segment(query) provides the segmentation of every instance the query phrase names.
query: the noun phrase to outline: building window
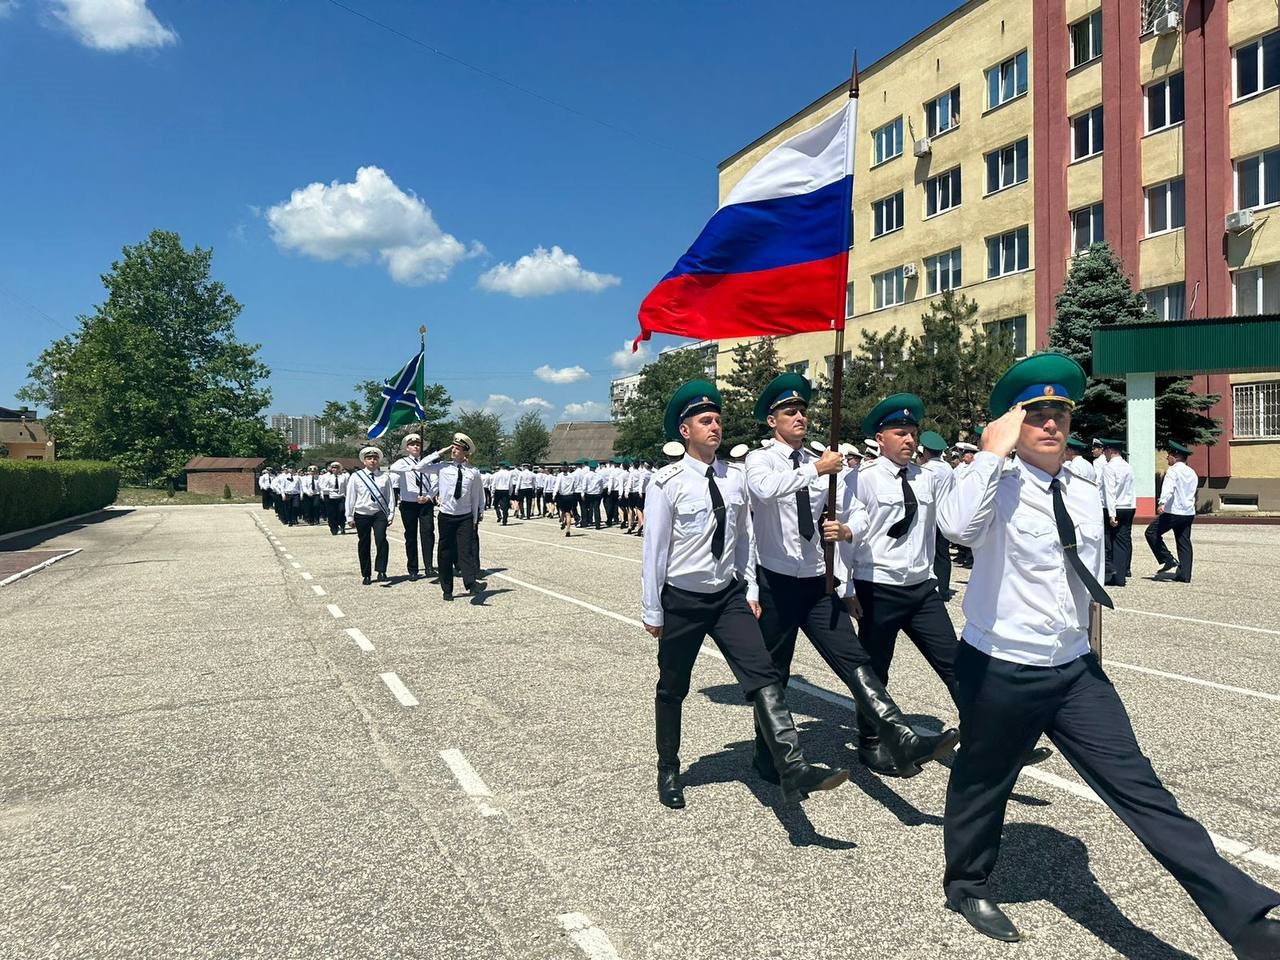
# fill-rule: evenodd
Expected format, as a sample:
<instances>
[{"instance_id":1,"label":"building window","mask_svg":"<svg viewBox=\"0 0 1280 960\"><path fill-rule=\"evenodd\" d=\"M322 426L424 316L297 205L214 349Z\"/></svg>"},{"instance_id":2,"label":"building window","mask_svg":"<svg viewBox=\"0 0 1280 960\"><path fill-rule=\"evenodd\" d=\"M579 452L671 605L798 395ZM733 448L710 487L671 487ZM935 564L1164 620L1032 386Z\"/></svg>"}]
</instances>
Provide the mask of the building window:
<instances>
[{"instance_id":1,"label":"building window","mask_svg":"<svg viewBox=\"0 0 1280 960\"><path fill-rule=\"evenodd\" d=\"M932 100L925 104L926 136L933 137L950 129L958 124L960 115L960 89L957 85L949 91Z\"/></svg>"},{"instance_id":2,"label":"building window","mask_svg":"<svg viewBox=\"0 0 1280 960\"><path fill-rule=\"evenodd\" d=\"M1166 321L1181 320L1186 319L1186 296L1185 283L1176 283L1143 291L1147 301L1148 307L1158 320Z\"/></svg>"},{"instance_id":3,"label":"building window","mask_svg":"<svg viewBox=\"0 0 1280 960\"><path fill-rule=\"evenodd\" d=\"M1280 381L1233 385L1234 437L1241 439L1280 438Z\"/></svg>"},{"instance_id":4,"label":"building window","mask_svg":"<svg viewBox=\"0 0 1280 960\"><path fill-rule=\"evenodd\" d=\"M1182 0L1143 0L1143 8L1142 31L1144 35L1154 31L1157 20L1168 15L1181 13Z\"/></svg>"},{"instance_id":5,"label":"building window","mask_svg":"<svg viewBox=\"0 0 1280 960\"><path fill-rule=\"evenodd\" d=\"M1013 57L986 71L988 96L988 110L1026 93L1028 84L1027 51L1024 50Z\"/></svg>"},{"instance_id":6,"label":"building window","mask_svg":"<svg viewBox=\"0 0 1280 960\"><path fill-rule=\"evenodd\" d=\"M826 368L826 374L828 381L833 379L835 371L835 354L826 356L825 360ZM846 369L851 362L852 358L852 351L846 351L841 354L843 359L842 370Z\"/></svg>"},{"instance_id":7,"label":"building window","mask_svg":"<svg viewBox=\"0 0 1280 960\"><path fill-rule=\"evenodd\" d=\"M1024 138L1015 143L986 154L987 184L987 193L990 194L1014 185L1025 182L1028 178L1028 140Z\"/></svg>"},{"instance_id":8,"label":"building window","mask_svg":"<svg viewBox=\"0 0 1280 960\"><path fill-rule=\"evenodd\" d=\"M1078 253L1095 243L1104 242L1103 203L1098 203L1072 212L1073 252Z\"/></svg>"},{"instance_id":9,"label":"building window","mask_svg":"<svg viewBox=\"0 0 1280 960\"><path fill-rule=\"evenodd\" d=\"M1280 31L1276 31L1236 49L1234 56L1235 88L1236 100L1258 92L1280 86Z\"/></svg>"},{"instance_id":10,"label":"building window","mask_svg":"<svg viewBox=\"0 0 1280 960\"><path fill-rule=\"evenodd\" d=\"M926 202L926 216L932 216L958 206L961 202L961 169L957 167L949 171L926 180L925 186Z\"/></svg>"},{"instance_id":11,"label":"building window","mask_svg":"<svg viewBox=\"0 0 1280 960\"><path fill-rule=\"evenodd\" d=\"M903 150L903 120L901 116L893 121L873 131L873 166L887 161L900 155Z\"/></svg>"},{"instance_id":12,"label":"building window","mask_svg":"<svg viewBox=\"0 0 1280 960\"><path fill-rule=\"evenodd\" d=\"M1147 113L1147 132L1150 133L1183 122L1185 115L1184 76L1179 73L1146 87Z\"/></svg>"},{"instance_id":13,"label":"building window","mask_svg":"<svg viewBox=\"0 0 1280 960\"><path fill-rule=\"evenodd\" d=\"M1013 316L984 324L984 328L990 336L1003 336L1009 339L1016 358L1021 358L1027 355L1026 340L1026 315Z\"/></svg>"},{"instance_id":14,"label":"building window","mask_svg":"<svg viewBox=\"0 0 1280 960\"><path fill-rule=\"evenodd\" d=\"M1078 160L1098 154L1103 150L1103 107L1099 106L1072 119L1073 134L1073 160Z\"/></svg>"},{"instance_id":15,"label":"building window","mask_svg":"<svg viewBox=\"0 0 1280 960\"><path fill-rule=\"evenodd\" d=\"M855 290L854 281L847 282L846 289L845 314L847 319L855 315Z\"/></svg>"},{"instance_id":16,"label":"building window","mask_svg":"<svg viewBox=\"0 0 1280 960\"><path fill-rule=\"evenodd\" d=\"M1236 209L1256 208L1280 202L1280 150L1274 150L1236 161Z\"/></svg>"},{"instance_id":17,"label":"building window","mask_svg":"<svg viewBox=\"0 0 1280 960\"><path fill-rule=\"evenodd\" d=\"M810 363L806 360L790 364L785 365L785 372L790 373L798 374L807 378Z\"/></svg>"},{"instance_id":18,"label":"building window","mask_svg":"<svg viewBox=\"0 0 1280 960\"><path fill-rule=\"evenodd\" d=\"M1147 235L1151 235L1185 226L1185 188L1184 179L1180 178L1146 188Z\"/></svg>"},{"instance_id":19,"label":"building window","mask_svg":"<svg viewBox=\"0 0 1280 960\"><path fill-rule=\"evenodd\" d=\"M1102 13L1100 9L1087 17L1069 26L1071 43L1072 67L1078 67L1102 56Z\"/></svg>"},{"instance_id":20,"label":"building window","mask_svg":"<svg viewBox=\"0 0 1280 960\"><path fill-rule=\"evenodd\" d=\"M872 277L873 295L872 309L877 310L905 302L905 280L903 268L899 266Z\"/></svg>"},{"instance_id":21,"label":"building window","mask_svg":"<svg viewBox=\"0 0 1280 960\"><path fill-rule=\"evenodd\" d=\"M1025 226L1000 235L987 238L988 278L993 278L1029 269L1029 227Z\"/></svg>"},{"instance_id":22,"label":"building window","mask_svg":"<svg viewBox=\"0 0 1280 960\"><path fill-rule=\"evenodd\" d=\"M1251 315L1280 313L1280 263L1274 263L1262 267L1237 271L1233 274L1235 307L1235 315Z\"/></svg>"},{"instance_id":23,"label":"building window","mask_svg":"<svg viewBox=\"0 0 1280 960\"><path fill-rule=\"evenodd\" d=\"M904 197L903 191L880 200L873 202L873 238L878 237L895 230L901 229L903 225Z\"/></svg>"},{"instance_id":24,"label":"building window","mask_svg":"<svg viewBox=\"0 0 1280 960\"><path fill-rule=\"evenodd\" d=\"M926 293L930 295L962 287L961 258L961 249L957 248L950 251L924 259L924 269L926 280Z\"/></svg>"}]
</instances>

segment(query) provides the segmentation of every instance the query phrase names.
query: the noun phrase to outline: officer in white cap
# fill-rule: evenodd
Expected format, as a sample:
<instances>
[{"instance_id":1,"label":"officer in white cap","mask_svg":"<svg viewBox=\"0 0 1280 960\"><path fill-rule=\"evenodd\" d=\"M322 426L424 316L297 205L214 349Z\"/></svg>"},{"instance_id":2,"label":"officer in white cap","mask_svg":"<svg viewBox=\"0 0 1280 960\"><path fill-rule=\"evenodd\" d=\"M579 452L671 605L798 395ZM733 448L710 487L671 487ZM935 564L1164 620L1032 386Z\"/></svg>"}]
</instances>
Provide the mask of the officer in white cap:
<instances>
[{"instance_id":1,"label":"officer in white cap","mask_svg":"<svg viewBox=\"0 0 1280 960\"><path fill-rule=\"evenodd\" d=\"M427 577L434 575L435 518L434 513L437 494L436 475L419 473L416 468L422 461L422 437L414 432L403 439L405 454L388 467L389 472L396 476L399 488L399 511L403 526L408 575L411 582L419 579L419 540L421 544L422 562Z\"/></svg>"},{"instance_id":2,"label":"officer in white cap","mask_svg":"<svg viewBox=\"0 0 1280 960\"><path fill-rule=\"evenodd\" d=\"M356 528L358 538L357 549L363 584L368 585L375 569L379 583L386 581L388 550L386 531L394 516L394 478L380 469L381 451L375 446L365 446L360 453L363 468L354 474L347 484L345 507L347 526ZM371 535L376 544L376 557L371 564L370 550Z\"/></svg>"},{"instance_id":3,"label":"officer in white cap","mask_svg":"<svg viewBox=\"0 0 1280 960\"><path fill-rule=\"evenodd\" d=\"M438 557L439 579L444 599L451 602L454 598L454 572L456 566L461 574L464 587L474 596L481 596L488 585L479 578L479 552L478 527L484 512L484 497L481 473L468 462L476 446L468 434L454 433L451 445L433 453L419 463L414 469L426 475L433 475L437 478L439 501L439 548ZM450 455L449 461L439 462L444 455Z\"/></svg>"}]
</instances>

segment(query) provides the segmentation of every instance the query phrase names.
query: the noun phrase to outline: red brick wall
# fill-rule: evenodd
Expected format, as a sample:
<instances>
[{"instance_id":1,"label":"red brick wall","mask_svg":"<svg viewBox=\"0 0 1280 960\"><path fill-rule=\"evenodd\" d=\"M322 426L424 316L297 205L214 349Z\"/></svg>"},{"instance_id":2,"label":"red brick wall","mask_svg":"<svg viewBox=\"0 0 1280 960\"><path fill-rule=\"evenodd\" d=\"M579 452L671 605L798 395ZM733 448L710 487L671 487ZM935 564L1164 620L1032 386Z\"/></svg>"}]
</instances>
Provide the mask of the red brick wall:
<instances>
[{"instance_id":1,"label":"red brick wall","mask_svg":"<svg viewBox=\"0 0 1280 960\"><path fill-rule=\"evenodd\" d=\"M219 496L223 494L224 486L229 485L234 496L251 497L257 495L256 482L256 474L252 472L232 471L207 471L195 472L187 472L187 488L189 492Z\"/></svg>"}]
</instances>

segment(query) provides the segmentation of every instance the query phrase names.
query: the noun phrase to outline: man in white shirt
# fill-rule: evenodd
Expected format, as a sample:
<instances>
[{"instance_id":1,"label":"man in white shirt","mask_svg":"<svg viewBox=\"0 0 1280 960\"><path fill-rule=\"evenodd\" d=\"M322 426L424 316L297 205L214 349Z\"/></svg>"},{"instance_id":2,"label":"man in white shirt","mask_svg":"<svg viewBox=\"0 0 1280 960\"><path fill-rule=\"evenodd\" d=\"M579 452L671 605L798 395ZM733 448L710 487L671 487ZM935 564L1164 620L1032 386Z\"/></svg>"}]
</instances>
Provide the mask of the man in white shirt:
<instances>
[{"instance_id":1,"label":"man in white shirt","mask_svg":"<svg viewBox=\"0 0 1280 960\"><path fill-rule=\"evenodd\" d=\"M513 474L509 464L505 461L501 461L493 475L492 485L494 506L498 522L502 525L507 525L511 506L511 493L513 485Z\"/></svg>"},{"instance_id":2,"label":"man in white shirt","mask_svg":"<svg viewBox=\"0 0 1280 960\"><path fill-rule=\"evenodd\" d=\"M301 480L295 473L292 467L288 467L280 483L280 490L283 501L283 520L287 526L296 526L301 512Z\"/></svg>"},{"instance_id":3,"label":"man in white shirt","mask_svg":"<svg viewBox=\"0 0 1280 960\"><path fill-rule=\"evenodd\" d=\"M536 466L534 469L534 485L536 508L536 516L541 517L546 517L546 512L545 491L547 479L548 479L542 467Z\"/></svg>"},{"instance_id":4,"label":"man in white shirt","mask_svg":"<svg viewBox=\"0 0 1280 960\"><path fill-rule=\"evenodd\" d=\"M1090 604L1113 605L1099 581L1105 568L1095 486L1060 466L1073 406L1087 383L1081 366L1062 354L1040 354L1017 362L997 384L989 401L992 417L972 469L955 481L940 503L940 522L948 538L973 545L976 560L963 605L967 620L956 661L962 742L951 771L944 820L946 905L986 936L1012 943L1022 938L1015 924L990 898L989 878L997 860L1006 807L1025 754L1042 733L1190 895L1215 929L1247 960L1280 957L1280 924L1264 915L1280 903L1280 894L1261 886L1218 854L1208 833L1180 809L1140 749L1124 705L1089 646Z\"/></svg>"},{"instance_id":5,"label":"man in white shirt","mask_svg":"<svg viewBox=\"0 0 1280 960\"><path fill-rule=\"evenodd\" d=\"M1087 443L1072 434L1067 440L1064 456L1063 468L1097 485L1097 475L1092 462L1084 455L1088 449Z\"/></svg>"},{"instance_id":6,"label":"man in white shirt","mask_svg":"<svg viewBox=\"0 0 1280 960\"><path fill-rule=\"evenodd\" d=\"M1191 539L1191 529L1196 513L1196 500L1199 478L1187 461L1192 451L1177 442L1169 442L1167 453L1168 468L1163 478L1157 504L1157 520L1146 527L1145 536L1155 558L1161 565L1155 579L1189 583L1191 579L1193 553ZM1174 532L1177 554L1176 561L1163 541L1163 535L1170 530ZM1175 575L1170 578L1161 575L1176 569Z\"/></svg>"},{"instance_id":7,"label":"man in white shirt","mask_svg":"<svg viewBox=\"0 0 1280 960\"><path fill-rule=\"evenodd\" d=\"M688 692L692 670L705 637L710 635L725 657L753 709L762 740L772 755L787 802L798 802L814 791L833 789L848 779L848 770L832 770L807 763L801 750L798 733L785 701L784 682L764 644L757 621L748 530L751 518L741 470L731 470L715 456L722 438L721 397L713 383L692 380L675 391L664 413L664 430L669 440L682 439L687 455L659 472L648 492L649 524L644 535L642 571L642 618L646 631L658 640L659 677L655 697L655 735L658 758L658 791L660 802L675 810L686 806L678 773L682 703Z\"/></svg>"},{"instance_id":8,"label":"man in white shirt","mask_svg":"<svg viewBox=\"0 0 1280 960\"><path fill-rule=\"evenodd\" d=\"M480 471L468 462L475 445L468 435L459 432L454 435L450 446L434 452L422 460L414 469L426 476L435 477L439 509L439 533L438 570L443 599L451 602L454 598L454 575L456 567L462 576L464 588L473 596L482 596L488 584L480 579L478 526L484 515L483 484ZM440 462L447 453L451 460Z\"/></svg>"},{"instance_id":9,"label":"man in white shirt","mask_svg":"<svg viewBox=\"0 0 1280 960\"><path fill-rule=\"evenodd\" d=\"M434 575L435 521L435 475L420 473L416 468L422 461L423 440L419 434L411 433L403 439L404 455L393 462L387 469L397 478L399 499L398 509L402 522L408 576L411 582L419 579L419 541L421 545L422 564L426 578Z\"/></svg>"},{"instance_id":10,"label":"man in white shirt","mask_svg":"<svg viewBox=\"0 0 1280 960\"><path fill-rule=\"evenodd\" d=\"M344 534L346 529L343 515L345 506L346 486L349 477L337 460L328 465L326 473L320 477L319 483L324 511L331 535Z\"/></svg>"},{"instance_id":11,"label":"man in white shirt","mask_svg":"<svg viewBox=\"0 0 1280 960\"><path fill-rule=\"evenodd\" d=\"M587 471L584 478L585 504L583 519L583 527L592 526L596 529L602 529L601 507L605 484L605 477L601 472L598 461L592 460L587 464Z\"/></svg>"},{"instance_id":12,"label":"man in white shirt","mask_svg":"<svg viewBox=\"0 0 1280 960\"><path fill-rule=\"evenodd\" d=\"M931 472L943 482L948 484L952 481L953 471L940 457L947 448L946 440L935 431L925 431L919 438L918 462L922 470ZM945 602L951 599L953 592L950 587L951 571L950 543L937 528L935 522L935 545L933 569L939 595Z\"/></svg>"},{"instance_id":13,"label":"man in white shirt","mask_svg":"<svg viewBox=\"0 0 1280 960\"><path fill-rule=\"evenodd\" d=\"M1103 438L1105 462L1101 471L1104 507L1107 515L1106 538L1106 553L1107 573L1105 585L1123 587L1131 573L1132 546L1131 529L1136 510L1135 482L1132 469L1123 456L1123 443L1119 440Z\"/></svg>"},{"instance_id":14,"label":"man in white shirt","mask_svg":"<svg viewBox=\"0 0 1280 960\"><path fill-rule=\"evenodd\" d=\"M868 527L867 510L855 496L844 498L837 478L838 519L822 521L832 475L838 476L844 468L843 457L832 449L817 457L804 447L811 384L801 375L787 372L774 379L759 396L753 415L773 431L774 443L746 454L745 469L751 501L761 610L759 627L781 676L789 678L797 635L801 630L852 694L853 698L882 742L886 760L881 769L898 777L919 774L921 765L951 752L957 736L953 729L940 734L921 734L908 725L874 670L867 650L858 640L843 596L852 596L847 584L837 584L837 592L827 592L824 542L860 543ZM776 782L776 774L757 731L754 768L766 782Z\"/></svg>"},{"instance_id":15,"label":"man in white shirt","mask_svg":"<svg viewBox=\"0 0 1280 960\"><path fill-rule=\"evenodd\" d=\"M376 571L378 582L385 582L388 557L387 527L392 524L394 515L394 476L380 469L381 452L376 446L366 446L360 453L364 468L358 471L349 479L346 490L345 511L347 526L355 528L358 536L357 550L363 585L370 585L372 572ZM376 557L371 561L371 537L376 547Z\"/></svg>"},{"instance_id":16,"label":"man in white shirt","mask_svg":"<svg viewBox=\"0 0 1280 960\"><path fill-rule=\"evenodd\" d=\"M270 468L264 468L258 478L258 488L261 494L261 503L263 511L272 509L272 485L273 475Z\"/></svg>"}]
</instances>

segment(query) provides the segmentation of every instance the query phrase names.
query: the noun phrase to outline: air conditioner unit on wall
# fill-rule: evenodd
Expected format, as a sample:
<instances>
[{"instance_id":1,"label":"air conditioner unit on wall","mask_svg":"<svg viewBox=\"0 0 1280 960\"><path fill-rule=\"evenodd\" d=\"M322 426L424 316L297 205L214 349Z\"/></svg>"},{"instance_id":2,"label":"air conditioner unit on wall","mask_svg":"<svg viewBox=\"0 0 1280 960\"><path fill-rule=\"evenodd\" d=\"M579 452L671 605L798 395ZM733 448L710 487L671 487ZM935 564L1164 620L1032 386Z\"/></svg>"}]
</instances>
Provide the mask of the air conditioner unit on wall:
<instances>
[{"instance_id":1,"label":"air conditioner unit on wall","mask_svg":"<svg viewBox=\"0 0 1280 960\"><path fill-rule=\"evenodd\" d=\"M931 139L927 137L914 141L913 150L914 157L922 157L931 153Z\"/></svg>"},{"instance_id":2,"label":"air conditioner unit on wall","mask_svg":"<svg viewBox=\"0 0 1280 960\"><path fill-rule=\"evenodd\" d=\"M1171 12L1163 16L1156 18L1153 25L1153 30L1156 35L1163 35L1175 32L1180 28L1181 24L1180 15L1175 12Z\"/></svg>"},{"instance_id":3,"label":"air conditioner unit on wall","mask_svg":"<svg viewBox=\"0 0 1280 960\"><path fill-rule=\"evenodd\" d=\"M905 263L902 269L904 278L909 279L915 278L918 274L917 266L913 263Z\"/></svg>"},{"instance_id":4,"label":"air conditioner unit on wall","mask_svg":"<svg viewBox=\"0 0 1280 960\"><path fill-rule=\"evenodd\" d=\"M1252 227L1254 222L1254 217L1252 209L1242 209L1228 214L1225 219L1225 229L1229 232L1240 232L1248 229Z\"/></svg>"}]
</instances>

